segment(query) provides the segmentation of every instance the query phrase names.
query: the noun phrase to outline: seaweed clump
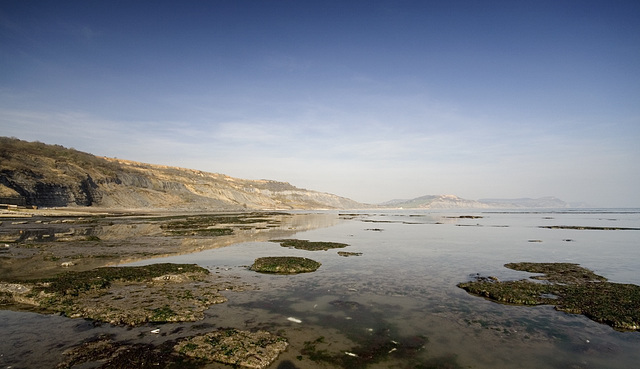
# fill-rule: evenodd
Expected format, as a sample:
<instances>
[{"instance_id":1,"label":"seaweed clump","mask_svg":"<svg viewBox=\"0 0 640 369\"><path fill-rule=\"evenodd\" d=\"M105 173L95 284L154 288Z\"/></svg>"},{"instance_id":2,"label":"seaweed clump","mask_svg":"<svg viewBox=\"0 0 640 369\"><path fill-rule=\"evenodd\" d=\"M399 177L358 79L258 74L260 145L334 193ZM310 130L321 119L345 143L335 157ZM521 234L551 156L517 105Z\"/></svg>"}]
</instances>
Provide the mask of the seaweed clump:
<instances>
[{"instance_id":1,"label":"seaweed clump","mask_svg":"<svg viewBox=\"0 0 640 369\"><path fill-rule=\"evenodd\" d=\"M262 257L255 260L254 264L250 268L251 270L266 273L291 274L295 274L299 273L312 272L318 269L321 265L321 263L307 258L299 257Z\"/></svg>"},{"instance_id":2,"label":"seaweed clump","mask_svg":"<svg viewBox=\"0 0 640 369\"><path fill-rule=\"evenodd\" d=\"M343 248L349 246L348 244L333 242L318 241L314 241L295 239L278 239L276 240L271 240L270 242L280 243L281 246L286 247L305 250L312 251L326 251L330 249Z\"/></svg>"},{"instance_id":3,"label":"seaweed clump","mask_svg":"<svg viewBox=\"0 0 640 369\"><path fill-rule=\"evenodd\" d=\"M516 270L544 274L530 277L540 282L528 280L510 281L500 281L493 277L479 277L472 281L458 284L459 287L474 295L481 296L500 303L524 305L554 305L556 310L576 314L582 314L597 322L609 325L618 330L640 330L640 286L629 284L623 284L608 282L606 278L576 264L566 263L524 263L507 263L505 267Z\"/></svg>"}]
</instances>

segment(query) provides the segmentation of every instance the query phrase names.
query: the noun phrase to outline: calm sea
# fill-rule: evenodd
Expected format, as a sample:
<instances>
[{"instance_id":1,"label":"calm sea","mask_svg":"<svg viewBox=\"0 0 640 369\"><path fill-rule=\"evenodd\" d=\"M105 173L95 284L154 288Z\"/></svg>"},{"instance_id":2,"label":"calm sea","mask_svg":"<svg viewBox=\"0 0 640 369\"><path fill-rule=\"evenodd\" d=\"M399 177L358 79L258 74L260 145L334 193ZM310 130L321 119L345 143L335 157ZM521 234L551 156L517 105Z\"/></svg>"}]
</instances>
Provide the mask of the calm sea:
<instances>
[{"instance_id":1,"label":"calm sea","mask_svg":"<svg viewBox=\"0 0 640 369\"><path fill-rule=\"evenodd\" d=\"M640 230L581 230L540 228L544 226L580 226L622 228L640 228L640 209L622 209L564 210L553 211L426 211L414 210L318 213L308 221L335 225L297 233L292 238L347 243L349 247L325 251L290 250L272 242L248 242L198 253L136 263L165 262L196 263L218 273L232 274L260 287L256 291L226 292L229 302L211 307L204 322L183 324L186 330L195 332L201 327L232 327L240 329L265 329L283 334L291 345L272 368L331 368L339 366L328 361L316 362L299 352L307 345L334 357L379 350L375 361L367 364L367 368L635 368L640 361L640 332L620 332L582 316L555 311L551 306L524 307L503 305L470 295L456 286L477 274L496 277L502 280L526 278L532 274L506 269L503 264L514 262L575 262L614 282L640 284ZM17 352L25 345L32 347L24 353L36 358L22 362L27 367L50 349L105 332L125 338L134 337L149 327L131 329L100 326L56 316L0 311L0 323L5 337L13 337L13 344L0 345L2 356ZM286 276L259 274L246 269L258 256L306 256L323 264L315 273ZM172 338L170 334L162 337L145 336L148 342L157 342ZM338 251L358 252L360 256L339 256ZM169 323L163 330L186 333Z\"/></svg>"}]
</instances>

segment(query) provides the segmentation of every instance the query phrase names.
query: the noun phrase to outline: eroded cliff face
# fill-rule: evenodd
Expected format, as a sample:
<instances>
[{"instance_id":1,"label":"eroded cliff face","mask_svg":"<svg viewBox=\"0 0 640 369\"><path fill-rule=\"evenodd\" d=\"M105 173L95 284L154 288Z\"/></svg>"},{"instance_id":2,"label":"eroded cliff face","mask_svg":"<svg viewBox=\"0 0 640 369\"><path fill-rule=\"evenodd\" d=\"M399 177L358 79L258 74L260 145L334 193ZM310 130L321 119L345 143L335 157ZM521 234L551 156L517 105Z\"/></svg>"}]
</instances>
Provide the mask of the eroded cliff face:
<instances>
[{"instance_id":1,"label":"eroded cliff face","mask_svg":"<svg viewBox=\"0 0 640 369\"><path fill-rule=\"evenodd\" d=\"M358 208L364 205L339 196L296 188L288 183L264 180L245 180L214 173L100 157L57 146L26 142L15 139L0 138L0 203L45 207L88 206L115 208L154 208L184 210L298 209L340 208Z\"/></svg>"},{"instance_id":2,"label":"eroded cliff face","mask_svg":"<svg viewBox=\"0 0 640 369\"><path fill-rule=\"evenodd\" d=\"M5 196L0 196L0 203L28 206L53 207L76 206L90 206L100 202L101 196L97 185L88 174L86 178L71 182L67 181L58 183L49 181L45 182L40 180L40 176L34 173L18 173L10 171L0 171L0 182L4 189Z\"/></svg>"}]
</instances>

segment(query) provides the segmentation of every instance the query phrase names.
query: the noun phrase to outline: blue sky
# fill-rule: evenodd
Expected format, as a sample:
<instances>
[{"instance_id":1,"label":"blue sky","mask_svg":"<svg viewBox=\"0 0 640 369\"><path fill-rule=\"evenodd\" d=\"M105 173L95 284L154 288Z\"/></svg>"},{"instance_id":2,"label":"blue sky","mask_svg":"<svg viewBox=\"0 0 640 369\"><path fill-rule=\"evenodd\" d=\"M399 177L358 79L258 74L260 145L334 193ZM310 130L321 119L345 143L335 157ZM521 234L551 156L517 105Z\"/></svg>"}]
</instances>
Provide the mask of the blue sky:
<instances>
[{"instance_id":1,"label":"blue sky","mask_svg":"<svg viewBox=\"0 0 640 369\"><path fill-rule=\"evenodd\" d=\"M161 1L52 1L0 0L0 135L72 147L98 155L192 168L244 178L284 180L300 187L333 193L368 203L433 194L453 194L469 199L555 196L570 202L586 201L594 206L640 206L640 2L636 1Z\"/></svg>"}]
</instances>

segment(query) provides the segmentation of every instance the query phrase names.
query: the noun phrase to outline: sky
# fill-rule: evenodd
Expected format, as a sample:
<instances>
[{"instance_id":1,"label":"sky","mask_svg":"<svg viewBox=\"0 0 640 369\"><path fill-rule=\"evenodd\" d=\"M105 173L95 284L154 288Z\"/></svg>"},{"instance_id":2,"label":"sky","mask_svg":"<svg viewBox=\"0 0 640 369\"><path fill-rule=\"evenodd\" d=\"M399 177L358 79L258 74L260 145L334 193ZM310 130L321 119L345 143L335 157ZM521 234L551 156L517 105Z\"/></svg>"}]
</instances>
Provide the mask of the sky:
<instances>
[{"instance_id":1,"label":"sky","mask_svg":"<svg viewBox=\"0 0 640 369\"><path fill-rule=\"evenodd\" d=\"M60 145L103 156L203 170L241 178L286 181L298 187L336 194L367 203L448 193L469 199L555 196L567 202L582 202L601 207L640 207L640 1L590 1L456 1L312 1L52 1L0 0L0 135Z\"/></svg>"}]
</instances>

